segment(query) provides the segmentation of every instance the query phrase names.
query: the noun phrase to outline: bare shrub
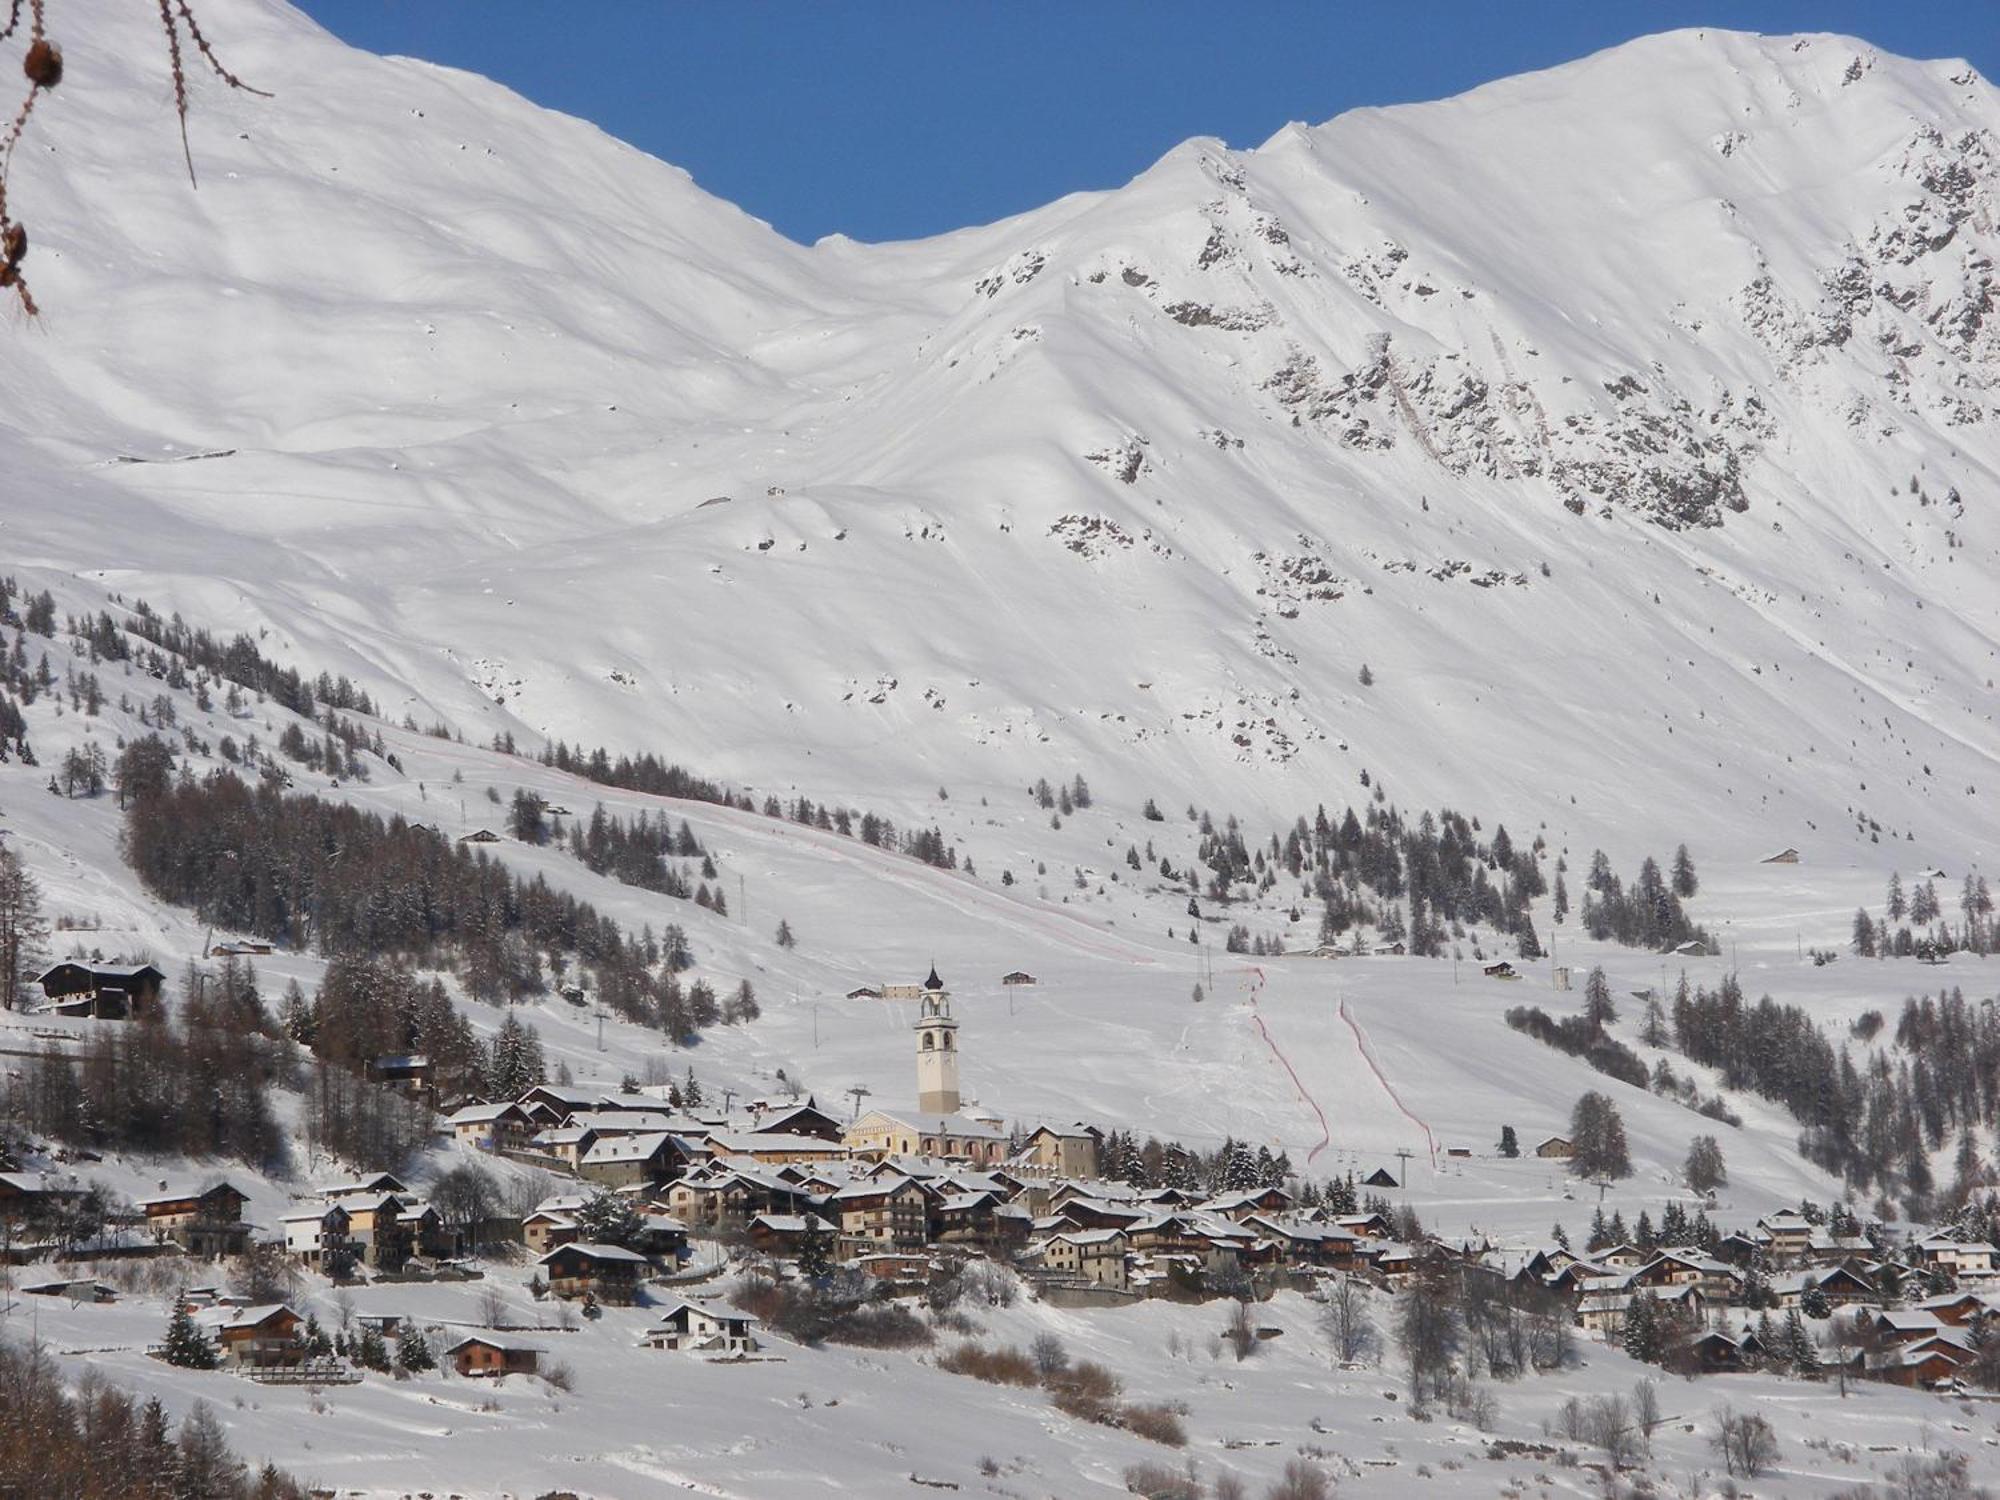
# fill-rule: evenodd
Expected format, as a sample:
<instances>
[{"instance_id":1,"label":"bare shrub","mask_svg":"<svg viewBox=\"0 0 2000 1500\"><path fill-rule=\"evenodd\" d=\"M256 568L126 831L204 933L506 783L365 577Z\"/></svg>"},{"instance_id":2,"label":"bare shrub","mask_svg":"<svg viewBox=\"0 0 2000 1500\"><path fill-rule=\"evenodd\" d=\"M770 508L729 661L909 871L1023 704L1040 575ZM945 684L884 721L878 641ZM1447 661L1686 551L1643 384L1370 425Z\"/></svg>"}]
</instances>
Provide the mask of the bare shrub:
<instances>
[{"instance_id":1,"label":"bare shrub","mask_svg":"<svg viewBox=\"0 0 2000 1500\"><path fill-rule=\"evenodd\" d=\"M574 1392L575 1386L575 1378L571 1367L567 1363L557 1362L542 1368L539 1372L545 1382L556 1389L568 1393Z\"/></svg>"},{"instance_id":2,"label":"bare shrub","mask_svg":"<svg viewBox=\"0 0 2000 1500\"><path fill-rule=\"evenodd\" d=\"M1376 1362L1380 1359L1381 1339L1369 1307L1370 1295L1366 1286L1355 1278L1342 1276L1327 1286L1319 1319L1320 1329L1332 1344L1336 1360L1345 1365Z\"/></svg>"},{"instance_id":3,"label":"bare shrub","mask_svg":"<svg viewBox=\"0 0 2000 1500\"><path fill-rule=\"evenodd\" d=\"M1192 1473L1147 1462L1128 1467L1122 1476L1128 1492L1142 1496L1146 1500L1203 1500L1202 1485Z\"/></svg>"},{"instance_id":4,"label":"bare shrub","mask_svg":"<svg viewBox=\"0 0 2000 1500\"><path fill-rule=\"evenodd\" d=\"M1282 1476L1266 1490L1266 1500L1331 1500L1334 1491L1332 1481L1322 1468L1307 1460L1295 1458L1288 1461Z\"/></svg>"},{"instance_id":5,"label":"bare shrub","mask_svg":"<svg viewBox=\"0 0 2000 1500\"><path fill-rule=\"evenodd\" d=\"M908 1308L897 1304L875 1304L854 1307L835 1315L824 1335L830 1341L870 1348L904 1348L921 1346L933 1343L934 1335L929 1326Z\"/></svg>"},{"instance_id":6,"label":"bare shrub","mask_svg":"<svg viewBox=\"0 0 2000 1500\"><path fill-rule=\"evenodd\" d=\"M1066 1368L1069 1362L1069 1355L1061 1339L1050 1332L1037 1335L1030 1345L1030 1353L1038 1373L1045 1382L1056 1373Z\"/></svg>"},{"instance_id":7,"label":"bare shrub","mask_svg":"<svg viewBox=\"0 0 2000 1500\"><path fill-rule=\"evenodd\" d=\"M500 1328L507 1314L507 1305L504 1297L497 1287L489 1285L481 1293L477 1303L479 1320L484 1327L495 1329Z\"/></svg>"},{"instance_id":8,"label":"bare shrub","mask_svg":"<svg viewBox=\"0 0 2000 1500\"><path fill-rule=\"evenodd\" d=\"M1255 1349L1257 1341L1256 1325L1250 1303L1246 1301L1236 1301L1224 1329L1224 1337L1233 1351L1238 1362L1244 1361Z\"/></svg>"},{"instance_id":9,"label":"bare shrub","mask_svg":"<svg viewBox=\"0 0 2000 1500\"><path fill-rule=\"evenodd\" d=\"M1044 1381L1055 1405L1067 1414L1093 1423L1110 1424L1117 1415L1116 1403L1121 1387L1117 1378L1106 1366L1083 1360L1058 1372Z\"/></svg>"},{"instance_id":10,"label":"bare shrub","mask_svg":"<svg viewBox=\"0 0 2000 1500\"><path fill-rule=\"evenodd\" d=\"M1039 1383L1039 1376L1031 1359L1016 1348L1009 1346L987 1350L968 1340L939 1356L936 1362L940 1369L997 1384L1032 1387Z\"/></svg>"},{"instance_id":11,"label":"bare shrub","mask_svg":"<svg viewBox=\"0 0 2000 1500\"><path fill-rule=\"evenodd\" d=\"M1169 1407L1159 1404L1129 1404L1118 1413L1120 1425L1138 1436L1157 1443L1177 1448L1186 1446L1186 1431L1178 1414Z\"/></svg>"},{"instance_id":12,"label":"bare shrub","mask_svg":"<svg viewBox=\"0 0 2000 1500\"><path fill-rule=\"evenodd\" d=\"M1776 1461L1778 1454L1776 1435L1769 1422L1760 1415L1740 1413L1726 1404L1715 1411L1716 1429L1711 1436L1711 1445L1723 1458L1728 1476L1755 1479Z\"/></svg>"}]
</instances>

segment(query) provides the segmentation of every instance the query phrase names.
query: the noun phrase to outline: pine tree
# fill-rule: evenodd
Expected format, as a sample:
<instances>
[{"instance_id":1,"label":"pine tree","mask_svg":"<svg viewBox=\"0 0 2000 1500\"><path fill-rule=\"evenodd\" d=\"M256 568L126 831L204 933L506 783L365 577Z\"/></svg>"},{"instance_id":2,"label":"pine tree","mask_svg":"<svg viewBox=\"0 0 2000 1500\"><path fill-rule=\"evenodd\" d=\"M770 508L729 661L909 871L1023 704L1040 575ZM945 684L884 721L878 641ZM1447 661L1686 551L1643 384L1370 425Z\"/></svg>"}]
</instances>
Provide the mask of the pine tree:
<instances>
[{"instance_id":1,"label":"pine tree","mask_svg":"<svg viewBox=\"0 0 2000 1500\"><path fill-rule=\"evenodd\" d=\"M1602 966L1594 966L1586 979L1584 1015L1592 1025L1601 1028L1617 1019L1617 1011L1611 995L1608 979Z\"/></svg>"},{"instance_id":2,"label":"pine tree","mask_svg":"<svg viewBox=\"0 0 2000 1500\"><path fill-rule=\"evenodd\" d=\"M1684 1174L1690 1189L1698 1193L1706 1194L1727 1184L1728 1178L1722 1152L1716 1137L1712 1135L1696 1136L1691 1143L1684 1165Z\"/></svg>"},{"instance_id":3,"label":"pine tree","mask_svg":"<svg viewBox=\"0 0 2000 1500\"><path fill-rule=\"evenodd\" d=\"M1919 926L1930 925L1938 920L1940 909L1934 885L1929 878L1917 885L1910 899L1909 916L1912 923Z\"/></svg>"},{"instance_id":4,"label":"pine tree","mask_svg":"<svg viewBox=\"0 0 2000 1500\"><path fill-rule=\"evenodd\" d=\"M1659 1363L1664 1351L1662 1316L1656 1297L1650 1289L1644 1289L1632 1296L1625 1313L1622 1347L1628 1356L1645 1363Z\"/></svg>"},{"instance_id":5,"label":"pine tree","mask_svg":"<svg viewBox=\"0 0 2000 1500\"><path fill-rule=\"evenodd\" d=\"M1594 1209L1586 1241L1586 1256L1614 1243L1602 1207Z\"/></svg>"},{"instance_id":6,"label":"pine tree","mask_svg":"<svg viewBox=\"0 0 2000 1500\"><path fill-rule=\"evenodd\" d=\"M1249 1190L1258 1186L1256 1159L1246 1143L1232 1140L1226 1143L1222 1186L1225 1191Z\"/></svg>"},{"instance_id":7,"label":"pine tree","mask_svg":"<svg viewBox=\"0 0 2000 1500\"><path fill-rule=\"evenodd\" d=\"M1815 1369L1818 1363L1815 1344L1797 1308L1787 1312L1779 1337L1781 1356L1787 1367L1796 1372L1805 1373Z\"/></svg>"},{"instance_id":8,"label":"pine tree","mask_svg":"<svg viewBox=\"0 0 2000 1500\"><path fill-rule=\"evenodd\" d=\"M601 1190L594 1193L573 1214L580 1239L587 1243L605 1244L630 1248L644 1231L644 1219L627 1196Z\"/></svg>"},{"instance_id":9,"label":"pine tree","mask_svg":"<svg viewBox=\"0 0 2000 1500\"><path fill-rule=\"evenodd\" d=\"M11 847L0 845L0 1008L11 1009L17 1004L29 974L45 955L43 950L48 928L43 918L40 887Z\"/></svg>"},{"instance_id":10,"label":"pine tree","mask_svg":"<svg viewBox=\"0 0 2000 1500\"><path fill-rule=\"evenodd\" d=\"M162 1356L166 1363L182 1368L202 1370L216 1369L220 1361L216 1347L195 1321L187 1303L182 1300L176 1302L167 1327Z\"/></svg>"},{"instance_id":11,"label":"pine tree","mask_svg":"<svg viewBox=\"0 0 2000 1500\"><path fill-rule=\"evenodd\" d=\"M789 949L794 947L796 941L792 930L789 926L788 921L781 919L777 929L775 941L782 948Z\"/></svg>"},{"instance_id":12,"label":"pine tree","mask_svg":"<svg viewBox=\"0 0 2000 1500\"><path fill-rule=\"evenodd\" d=\"M1866 908L1857 908L1854 919L1851 942L1858 957L1875 957L1877 952L1877 937L1874 925Z\"/></svg>"},{"instance_id":13,"label":"pine tree","mask_svg":"<svg viewBox=\"0 0 2000 1500\"><path fill-rule=\"evenodd\" d=\"M407 1374L423 1374L436 1367L436 1360L425 1334L413 1324L406 1323L401 1328L397 1337L396 1367Z\"/></svg>"},{"instance_id":14,"label":"pine tree","mask_svg":"<svg viewBox=\"0 0 2000 1500\"><path fill-rule=\"evenodd\" d=\"M1665 1012L1657 994L1649 992L1645 1002L1640 1042L1650 1047L1663 1048L1669 1045L1671 1039L1666 1024Z\"/></svg>"},{"instance_id":15,"label":"pine tree","mask_svg":"<svg viewBox=\"0 0 2000 1500\"><path fill-rule=\"evenodd\" d=\"M1892 872L1887 890L1886 903L1886 916L1891 923L1901 921L1908 911L1899 872Z\"/></svg>"},{"instance_id":16,"label":"pine tree","mask_svg":"<svg viewBox=\"0 0 2000 1500\"><path fill-rule=\"evenodd\" d=\"M833 1275L834 1236L824 1228L809 1228L800 1241L797 1263L799 1275L810 1282L823 1282Z\"/></svg>"},{"instance_id":17,"label":"pine tree","mask_svg":"<svg viewBox=\"0 0 2000 1500\"><path fill-rule=\"evenodd\" d=\"M1497 1147L1500 1157L1511 1159L1518 1158L1521 1153L1514 1125L1509 1124L1502 1127Z\"/></svg>"},{"instance_id":18,"label":"pine tree","mask_svg":"<svg viewBox=\"0 0 2000 1500\"><path fill-rule=\"evenodd\" d=\"M378 1329L372 1324L365 1326L355 1343L353 1353L354 1362L364 1368L385 1373L391 1368L389 1351Z\"/></svg>"},{"instance_id":19,"label":"pine tree","mask_svg":"<svg viewBox=\"0 0 2000 1500\"><path fill-rule=\"evenodd\" d=\"M1615 1104L1603 1094L1591 1091L1580 1097L1572 1113L1570 1134L1573 1148L1572 1171L1589 1177L1620 1178L1631 1175L1632 1169L1624 1124Z\"/></svg>"},{"instance_id":20,"label":"pine tree","mask_svg":"<svg viewBox=\"0 0 2000 1500\"><path fill-rule=\"evenodd\" d=\"M1677 847L1672 866L1672 888L1675 895L1683 900L1693 897L1698 891L1698 878L1687 845L1683 843Z\"/></svg>"}]
</instances>

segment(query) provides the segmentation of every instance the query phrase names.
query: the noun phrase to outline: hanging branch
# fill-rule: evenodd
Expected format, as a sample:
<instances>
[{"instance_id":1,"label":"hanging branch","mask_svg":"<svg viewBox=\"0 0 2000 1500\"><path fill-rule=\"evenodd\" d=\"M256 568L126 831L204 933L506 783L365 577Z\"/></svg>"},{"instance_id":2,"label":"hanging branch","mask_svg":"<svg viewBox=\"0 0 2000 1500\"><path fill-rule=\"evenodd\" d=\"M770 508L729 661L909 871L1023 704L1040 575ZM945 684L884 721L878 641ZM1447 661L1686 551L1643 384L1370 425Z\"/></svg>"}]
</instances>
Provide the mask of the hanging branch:
<instances>
[{"instance_id":1,"label":"hanging branch","mask_svg":"<svg viewBox=\"0 0 2000 1500\"><path fill-rule=\"evenodd\" d=\"M21 67L29 85L28 93L0 136L0 289L12 288L27 315L34 318L39 310L20 268L29 248L26 230L12 215L7 194L14 153L40 97L60 85L63 74L62 49L45 36L45 0L6 0L6 22L0 29L0 43L10 40L19 30L25 14L28 24L28 43ZM191 186L198 187L187 130L188 93L182 46L182 31L211 71L231 88L267 98L272 96L247 84L222 64L198 23L189 0L157 0L165 34L182 146Z\"/></svg>"}]
</instances>

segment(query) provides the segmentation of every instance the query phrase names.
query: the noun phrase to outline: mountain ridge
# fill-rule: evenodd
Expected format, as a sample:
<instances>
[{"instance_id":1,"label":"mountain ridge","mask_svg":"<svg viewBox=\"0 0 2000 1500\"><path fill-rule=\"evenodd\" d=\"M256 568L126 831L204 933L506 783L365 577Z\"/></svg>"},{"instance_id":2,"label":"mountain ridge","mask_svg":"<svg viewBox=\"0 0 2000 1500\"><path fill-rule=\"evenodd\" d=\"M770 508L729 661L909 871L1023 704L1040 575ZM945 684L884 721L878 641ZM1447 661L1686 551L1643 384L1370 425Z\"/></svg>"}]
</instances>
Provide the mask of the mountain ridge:
<instances>
[{"instance_id":1,"label":"mountain ridge","mask_svg":"<svg viewBox=\"0 0 2000 1500\"><path fill-rule=\"evenodd\" d=\"M10 463L64 485L96 521L65 537L18 495L9 529L47 537L35 560L80 573L114 569L155 602L262 628L466 733L582 738L670 755L739 781L916 805L940 781L997 790L1060 761L1176 802L1203 795L1280 820L1370 769L1411 802L1480 804L1601 825L1626 812L1596 763L1648 764L1678 732L1707 747L1656 767L1669 801L1730 835L1778 845L1878 825L1948 841L1990 834L1973 789L1991 774L1992 522L1976 499L1994 474L1993 90L1958 63L1905 63L1845 38L1675 32L1433 104L1352 112L1242 152L1191 140L1124 185L925 242L798 247L662 164L465 75L353 54L289 11L245 2L218 9L217 44L280 97L196 99L201 192L137 164L163 125L149 99L68 90L16 192L48 224L30 268L51 314L1 380ZM132 81L159 60L105 20L106 52ZM1616 179L1651 217L1625 218L1595 195ZM1644 846L1688 831L1654 816ZM222 449L201 463L121 463Z\"/></svg>"}]
</instances>

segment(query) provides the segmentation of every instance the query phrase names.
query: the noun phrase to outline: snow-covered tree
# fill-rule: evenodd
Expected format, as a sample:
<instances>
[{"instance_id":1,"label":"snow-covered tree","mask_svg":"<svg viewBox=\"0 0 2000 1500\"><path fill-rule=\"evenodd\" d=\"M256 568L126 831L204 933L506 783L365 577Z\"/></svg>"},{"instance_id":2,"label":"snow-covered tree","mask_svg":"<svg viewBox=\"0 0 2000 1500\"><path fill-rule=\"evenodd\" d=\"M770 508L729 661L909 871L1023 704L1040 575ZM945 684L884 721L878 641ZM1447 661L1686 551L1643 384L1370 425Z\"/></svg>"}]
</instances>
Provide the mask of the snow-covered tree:
<instances>
[{"instance_id":1,"label":"snow-covered tree","mask_svg":"<svg viewBox=\"0 0 2000 1500\"><path fill-rule=\"evenodd\" d=\"M219 1363L219 1354L216 1347L195 1321L186 1301L177 1301L169 1320L163 1346L162 1356L166 1363L182 1368L205 1370L216 1368Z\"/></svg>"}]
</instances>

